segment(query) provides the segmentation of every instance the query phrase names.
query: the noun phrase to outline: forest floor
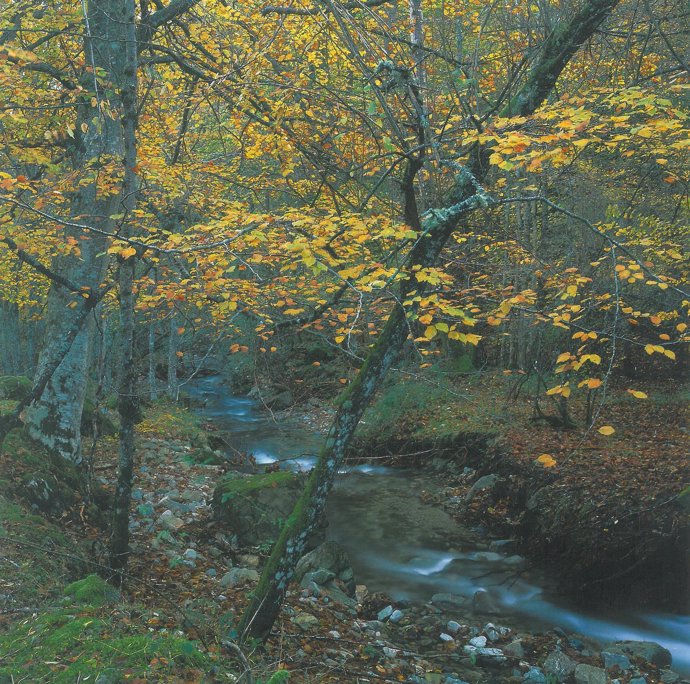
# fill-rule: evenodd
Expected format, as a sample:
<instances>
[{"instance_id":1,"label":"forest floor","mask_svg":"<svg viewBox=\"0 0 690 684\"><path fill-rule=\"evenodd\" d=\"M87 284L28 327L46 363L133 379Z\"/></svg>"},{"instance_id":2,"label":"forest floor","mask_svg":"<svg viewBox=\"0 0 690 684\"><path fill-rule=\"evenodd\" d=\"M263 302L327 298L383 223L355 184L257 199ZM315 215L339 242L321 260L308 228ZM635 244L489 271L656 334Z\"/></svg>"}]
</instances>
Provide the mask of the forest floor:
<instances>
[{"instance_id":1,"label":"forest floor","mask_svg":"<svg viewBox=\"0 0 690 684\"><path fill-rule=\"evenodd\" d=\"M590 665L592 677L601 675L601 659L595 644L557 631L522 633L502 625L495 635L485 620L429 605L403 606L405 616L398 624L376 618L393 601L382 595L367 596L360 587L356 603L342 605L294 587L266 647L240 655L225 652L220 635L232 633L268 548L239 549L231 535L213 519L209 505L214 485L228 465L203 465L198 462L203 435L197 417L172 405L159 404L149 410L139 430L132 533L132 556L122 602L109 599L75 606L61 589L67 581L104 568L103 531L79 509L65 511L57 528L40 517L29 518L8 500L14 487L16 452L2 455L2 530L0 600L0 682L211 682L234 681L246 669L245 681L278 682L285 671L293 682L356 682L399 681L436 683L541 681L535 669L559 651L573 664ZM635 400L621 387L612 387L594 430L555 430L545 422L532 422L530 401L505 401L509 380L498 375L453 382L453 400L444 392L394 385L365 416L362 443L383 445L385 425L395 432L398 461L423 463L427 444L443 444L458 434L488 435L498 458L462 463L433 498L459 516L491 523L496 529L515 532L524 509L525 477L546 491L581 492L594 503L586 518L598 526L587 531L590 538L616 529L625 512L650 510L657 520L690 482L687 448L688 409L681 385L645 383L648 400ZM633 658L634 669L608 672L622 683L679 681L656 666ZM117 447L115 437L101 439L94 453L94 471L107 488L113 483ZM463 506L469 486L464 467L478 474L495 472L508 486L483 492ZM312 428L325 427L333 411L312 405L294 409L293 415ZM487 653L482 661L464 648L471 639L488 635L488 647L498 648L506 660ZM595 430L600 424L616 426L615 434L606 438ZM556 506L547 497L539 507L547 519ZM243 569L247 582L226 577L233 568ZM31 637L34 647L29 653L20 645ZM111 641L111 648L95 648L94 644ZM574 402L573 416L581 410Z\"/></svg>"}]
</instances>

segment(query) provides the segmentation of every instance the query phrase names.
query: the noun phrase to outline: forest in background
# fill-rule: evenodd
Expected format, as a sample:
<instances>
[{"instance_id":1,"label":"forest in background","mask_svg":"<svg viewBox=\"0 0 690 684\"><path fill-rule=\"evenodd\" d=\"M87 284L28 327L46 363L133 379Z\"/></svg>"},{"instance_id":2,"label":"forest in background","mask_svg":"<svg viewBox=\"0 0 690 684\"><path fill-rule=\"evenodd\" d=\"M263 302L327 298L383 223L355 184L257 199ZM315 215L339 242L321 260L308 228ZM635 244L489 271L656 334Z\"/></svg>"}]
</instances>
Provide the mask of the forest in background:
<instances>
[{"instance_id":1,"label":"forest in background","mask_svg":"<svg viewBox=\"0 0 690 684\"><path fill-rule=\"evenodd\" d=\"M491 467L542 485L560 479L564 490L540 503L554 527L540 519L526 546L536 558L550 554L537 539L556 537L562 499L576 503L580 486L599 504L593 514L596 534L623 515L631 522L572 583L625 569L610 561L641 529L659 533L659 544L635 537L633 560L621 564L645 566L668 551L674 602L688 582L673 571L687 563L687 382L690 375L688 9L674 0L607 0L511 2L292 2L285 5L178 0L168 3L125 0L41 3L17 1L0 9L0 432L3 519L19 521L26 503L51 521L72 520L99 549L98 567L114 586L136 594L126 579L142 562L131 550L132 493L150 434L167 435L210 449L201 427L172 420L188 384L210 373L225 375L236 395L252 390L270 410L306 414L326 436L319 459L271 549L262 554L262 575L231 629L218 627L216 636L244 646L269 639L310 534L319 527L334 478L347 458L384 458L426 468L422 453L468 453L466 435L481 435L486 455L475 463L480 473ZM507 529L523 494L514 489L465 514L490 517L494 528ZM580 569L567 550L579 553L596 535L578 530L562 540L561 569ZM59 566L62 584L86 574ZM485 456L513 449L511 464ZM435 496L443 506L453 497L444 490ZM102 483L99 468L114 473Z\"/></svg>"}]
</instances>

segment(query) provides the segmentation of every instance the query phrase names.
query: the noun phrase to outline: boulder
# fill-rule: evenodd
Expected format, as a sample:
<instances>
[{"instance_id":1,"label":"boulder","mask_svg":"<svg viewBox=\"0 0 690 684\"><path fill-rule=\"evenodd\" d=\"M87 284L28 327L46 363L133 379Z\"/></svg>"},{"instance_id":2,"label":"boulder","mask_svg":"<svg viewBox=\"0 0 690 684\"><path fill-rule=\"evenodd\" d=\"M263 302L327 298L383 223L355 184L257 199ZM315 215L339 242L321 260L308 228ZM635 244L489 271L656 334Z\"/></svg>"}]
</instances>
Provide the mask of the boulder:
<instances>
[{"instance_id":1,"label":"boulder","mask_svg":"<svg viewBox=\"0 0 690 684\"><path fill-rule=\"evenodd\" d=\"M669 667L672 661L672 657L670 651L655 642L639 641L619 641L608 645L602 650L610 654L615 654L615 653L627 655L642 659L659 667Z\"/></svg>"},{"instance_id":2,"label":"boulder","mask_svg":"<svg viewBox=\"0 0 690 684\"><path fill-rule=\"evenodd\" d=\"M296 565L294 579L300 583L306 574L321 570L330 571L342 584L348 596L354 597L356 586L354 575L349 558L343 548L334 541L326 541L302 557Z\"/></svg>"},{"instance_id":3,"label":"boulder","mask_svg":"<svg viewBox=\"0 0 690 684\"><path fill-rule=\"evenodd\" d=\"M276 472L253 475L244 475L237 473L228 473L218 482L213 495L212 506L216 519L228 525L237 536L239 543L246 545L259 545L273 542L278 536L283 522L291 513L303 487L303 478L292 472L278 471Z\"/></svg>"}]
</instances>

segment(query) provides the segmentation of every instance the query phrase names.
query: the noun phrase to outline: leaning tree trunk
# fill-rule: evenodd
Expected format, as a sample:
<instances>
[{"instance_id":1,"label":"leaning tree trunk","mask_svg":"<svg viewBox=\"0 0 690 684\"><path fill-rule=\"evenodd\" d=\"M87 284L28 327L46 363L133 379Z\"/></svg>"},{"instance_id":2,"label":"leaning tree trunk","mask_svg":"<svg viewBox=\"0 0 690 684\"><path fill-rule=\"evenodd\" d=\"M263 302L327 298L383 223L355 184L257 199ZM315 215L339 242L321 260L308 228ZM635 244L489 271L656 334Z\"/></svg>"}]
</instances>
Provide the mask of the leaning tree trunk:
<instances>
[{"instance_id":1,"label":"leaning tree trunk","mask_svg":"<svg viewBox=\"0 0 690 684\"><path fill-rule=\"evenodd\" d=\"M341 403L316 464L293 511L285 523L238 628L240 640L266 639L277 616L298 560L304 552L306 541L323 515L327 498L338 470L342 466L347 446L366 407L400 351L408 335L407 311L399 304L393 310L381 335ZM529 115L545 100L566 64L620 0L587 0L570 21L556 28L545 42L541 54L523 88L510 102L503 115ZM487 201L479 184L486 172L485 155L477 148L467 169L460 170L456 183L455 195L460 201L448 207L428 213L422 227L423 236L407 258L406 271L409 279L402 282L399 302L404 302L413 280L409 278L415 267L426 267L434 265L447 241L464 215ZM408 311L414 313L412 306Z\"/></svg>"}]
</instances>

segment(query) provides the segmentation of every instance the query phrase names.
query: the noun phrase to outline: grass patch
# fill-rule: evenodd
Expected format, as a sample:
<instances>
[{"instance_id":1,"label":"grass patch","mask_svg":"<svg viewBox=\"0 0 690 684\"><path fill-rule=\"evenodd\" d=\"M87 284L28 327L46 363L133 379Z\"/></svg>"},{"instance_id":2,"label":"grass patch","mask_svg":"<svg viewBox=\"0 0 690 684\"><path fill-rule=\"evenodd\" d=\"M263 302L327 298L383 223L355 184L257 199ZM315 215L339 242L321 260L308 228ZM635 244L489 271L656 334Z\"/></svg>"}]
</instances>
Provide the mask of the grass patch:
<instances>
[{"instance_id":1,"label":"grass patch","mask_svg":"<svg viewBox=\"0 0 690 684\"><path fill-rule=\"evenodd\" d=\"M117 609L105 612L92 606L75 605L61 607L50 612L22 620L5 633L0 633L0 681L23 681L35 683L70 684L79 681L96 681L100 675L104 681L117 682L143 676L148 681L182 681L175 678L187 674L193 682L215 665L210 655L201 651L196 643L166 632L151 632L144 625L132 623L128 611Z\"/></svg>"}]
</instances>

